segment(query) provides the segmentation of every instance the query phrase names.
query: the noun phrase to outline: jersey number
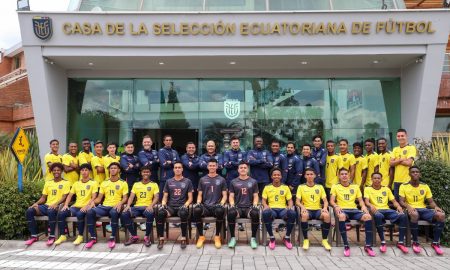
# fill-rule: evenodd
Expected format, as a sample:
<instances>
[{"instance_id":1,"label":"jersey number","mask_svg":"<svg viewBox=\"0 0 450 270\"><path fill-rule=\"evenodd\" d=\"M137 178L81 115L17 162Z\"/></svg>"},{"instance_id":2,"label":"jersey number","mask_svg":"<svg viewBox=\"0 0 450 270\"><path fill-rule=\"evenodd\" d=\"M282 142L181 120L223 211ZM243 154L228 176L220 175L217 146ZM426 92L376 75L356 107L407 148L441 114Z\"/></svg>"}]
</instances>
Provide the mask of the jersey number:
<instances>
[{"instance_id":1,"label":"jersey number","mask_svg":"<svg viewBox=\"0 0 450 270\"><path fill-rule=\"evenodd\" d=\"M241 188L241 192L243 195L247 195L247 188Z\"/></svg>"},{"instance_id":2,"label":"jersey number","mask_svg":"<svg viewBox=\"0 0 450 270\"><path fill-rule=\"evenodd\" d=\"M86 195L86 191L85 190L81 190L80 193L81 196L85 196Z\"/></svg>"},{"instance_id":3,"label":"jersey number","mask_svg":"<svg viewBox=\"0 0 450 270\"><path fill-rule=\"evenodd\" d=\"M375 197L377 198L377 202L380 204L382 204L383 200L383 197Z\"/></svg>"},{"instance_id":4,"label":"jersey number","mask_svg":"<svg viewBox=\"0 0 450 270\"><path fill-rule=\"evenodd\" d=\"M146 192L140 192L140 193L139 197L142 198L146 198Z\"/></svg>"},{"instance_id":5,"label":"jersey number","mask_svg":"<svg viewBox=\"0 0 450 270\"><path fill-rule=\"evenodd\" d=\"M350 200L350 195L348 194L344 194L344 200Z\"/></svg>"},{"instance_id":6,"label":"jersey number","mask_svg":"<svg viewBox=\"0 0 450 270\"><path fill-rule=\"evenodd\" d=\"M52 190L52 195L55 196L57 195L57 190Z\"/></svg>"},{"instance_id":7,"label":"jersey number","mask_svg":"<svg viewBox=\"0 0 450 270\"><path fill-rule=\"evenodd\" d=\"M311 200L314 201L315 197L314 195L310 195Z\"/></svg>"},{"instance_id":8,"label":"jersey number","mask_svg":"<svg viewBox=\"0 0 450 270\"><path fill-rule=\"evenodd\" d=\"M181 196L181 189L174 189L174 196Z\"/></svg>"},{"instance_id":9,"label":"jersey number","mask_svg":"<svg viewBox=\"0 0 450 270\"><path fill-rule=\"evenodd\" d=\"M214 193L214 187L215 186L211 185L211 192Z\"/></svg>"},{"instance_id":10,"label":"jersey number","mask_svg":"<svg viewBox=\"0 0 450 270\"><path fill-rule=\"evenodd\" d=\"M114 196L115 195L115 191L114 190L110 190L110 196Z\"/></svg>"},{"instance_id":11,"label":"jersey number","mask_svg":"<svg viewBox=\"0 0 450 270\"><path fill-rule=\"evenodd\" d=\"M413 196L413 200L414 202L418 202L418 196L414 195Z\"/></svg>"},{"instance_id":12,"label":"jersey number","mask_svg":"<svg viewBox=\"0 0 450 270\"><path fill-rule=\"evenodd\" d=\"M279 199L279 195L275 195L274 200L274 201L278 201Z\"/></svg>"}]
</instances>

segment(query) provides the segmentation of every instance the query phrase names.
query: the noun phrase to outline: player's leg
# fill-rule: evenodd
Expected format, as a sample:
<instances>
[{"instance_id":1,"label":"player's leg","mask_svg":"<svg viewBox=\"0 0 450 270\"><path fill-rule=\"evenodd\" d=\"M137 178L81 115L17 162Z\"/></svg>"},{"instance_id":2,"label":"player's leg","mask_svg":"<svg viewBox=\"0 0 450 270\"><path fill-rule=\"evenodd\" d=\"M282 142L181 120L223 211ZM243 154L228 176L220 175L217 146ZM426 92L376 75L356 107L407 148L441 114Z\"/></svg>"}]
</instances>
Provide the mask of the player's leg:
<instances>
[{"instance_id":1,"label":"player's leg","mask_svg":"<svg viewBox=\"0 0 450 270\"><path fill-rule=\"evenodd\" d=\"M82 243L83 242L83 238L85 227L85 218L87 214L86 212L82 212L79 208L72 207L70 208L72 215L77 217L77 225L78 235L74 242L72 242L76 245L78 245Z\"/></svg>"},{"instance_id":2,"label":"player's leg","mask_svg":"<svg viewBox=\"0 0 450 270\"><path fill-rule=\"evenodd\" d=\"M131 207L129 211L123 212L122 213L120 217L121 222L129 232L131 236L124 244L126 246L136 243L139 241L139 237L137 235L137 229L132 219L134 217L141 216L145 208L141 210L140 207Z\"/></svg>"},{"instance_id":3,"label":"player's leg","mask_svg":"<svg viewBox=\"0 0 450 270\"><path fill-rule=\"evenodd\" d=\"M284 219L285 220L287 224L286 229L286 233L284 238L283 241L285 245L288 249L292 249L291 236L292 231L294 227L297 218L297 214L295 210L291 209L282 209L278 214L279 217Z\"/></svg>"},{"instance_id":4,"label":"player's leg","mask_svg":"<svg viewBox=\"0 0 450 270\"><path fill-rule=\"evenodd\" d=\"M51 246L55 241L55 234L57 219L58 212L57 209L53 209L47 208L47 215L49 220L49 224L50 230L49 237L47 243L48 246ZM42 213L42 210L41 211Z\"/></svg>"},{"instance_id":5,"label":"player's leg","mask_svg":"<svg viewBox=\"0 0 450 270\"><path fill-rule=\"evenodd\" d=\"M383 210L378 210L373 216L375 223L376 229L380 239L381 244L380 248L380 250L383 245L386 245L384 231L384 223L385 216L383 212Z\"/></svg>"},{"instance_id":6,"label":"player's leg","mask_svg":"<svg viewBox=\"0 0 450 270\"><path fill-rule=\"evenodd\" d=\"M186 241L187 234L187 230L189 215L189 211L187 207L186 207L183 206L178 209L178 216L180 217L181 223L181 232L182 236L181 241L181 247L182 249L186 248L187 240Z\"/></svg>"},{"instance_id":7,"label":"player's leg","mask_svg":"<svg viewBox=\"0 0 450 270\"><path fill-rule=\"evenodd\" d=\"M321 210L319 219L323 222L321 226L322 236L322 246L327 250L331 250L331 247L328 241L328 237L330 229L331 223L331 217L329 212L322 212Z\"/></svg>"},{"instance_id":8,"label":"player's leg","mask_svg":"<svg viewBox=\"0 0 450 270\"><path fill-rule=\"evenodd\" d=\"M268 209L263 210L262 214L262 218L268 234L269 234L269 241L268 245L270 249L274 249L275 247L275 237L273 233L273 229L272 224L275 217L274 217L276 213L275 212L273 209L268 208Z\"/></svg>"},{"instance_id":9,"label":"player's leg","mask_svg":"<svg viewBox=\"0 0 450 270\"><path fill-rule=\"evenodd\" d=\"M206 239L204 235L204 228L202 220L203 215L204 217L205 206L204 206L201 204L196 204L193 210L193 220L196 224L197 232L199 236L196 245L197 248L202 248L205 240L207 240Z\"/></svg>"},{"instance_id":10,"label":"player's leg","mask_svg":"<svg viewBox=\"0 0 450 270\"><path fill-rule=\"evenodd\" d=\"M412 244L413 251L416 253L420 253L421 251L421 249L418 240L418 221L420 216L419 215L419 211L422 209L415 209L417 210L413 212L409 211L408 210L408 214L410 219L410 227L412 238L413 243Z\"/></svg>"},{"instance_id":11,"label":"player's leg","mask_svg":"<svg viewBox=\"0 0 450 270\"><path fill-rule=\"evenodd\" d=\"M146 247L150 247L151 245L151 241L150 236L153 231L153 224L155 217L153 210L153 209L150 211L144 210L142 215L146 218L146 229L144 239L144 244Z\"/></svg>"},{"instance_id":12,"label":"player's leg","mask_svg":"<svg viewBox=\"0 0 450 270\"><path fill-rule=\"evenodd\" d=\"M117 210L117 209L112 207L108 207L109 216L111 219L111 226L112 230L111 235L108 241L108 246L111 250L112 249L115 247L116 242L116 235L118 230L118 226L120 214Z\"/></svg>"},{"instance_id":13,"label":"player's leg","mask_svg":"<svg viewBox=\"0 0 450 270\"><path fill-rule=\"evenodd\" d=\"M228 210L227 219L229 230L230 235L230 239L228 245L229 248L234 248L236 245L235 232L236 220L238 213L238 209L235 207L230 207Z\"/></svg>"},{"instance_id":14,"label":"player's leg","mask_svg":"<svg viewBox=\"0 0 450 270\"><path fill-rule=\"evenodd\" d=\"M58 245L66 241L67 241L67 237L65 233L67 226L66 218L72 216L72 214L71 209L67 209L63 211L59 211L59 213L57 219L58 229L60 233L59 239L55 241L55 245Z\"/></svg>"},{"instance_id":15,"label":"player's leg","mask_svg":"<svg viewBox=\"0 0 450 270\"><path fill-rule=\"evenodd\" d=\"M303 236L303 249L305 250L309 249L308 228L309 226L307 221L313 218L314 211L311 210L301 211L301 228Z\"/></svg>"},{"instance_id":16,"label":"player's leg","mask_svg":"<svg viewBox=\"0 0 450 270\"><path fill-rule=\"evenodd\" d=\"M89 242L85 245L86 248L90 248L97 242L96 225L97 216L101 217L107 215L107 211L102 207L104 206L97 206L97 207L90 209L87 213L87 225L89 233L91 237Z\"/></svg>"},{"instance_id":17,"label":"player's leg","mask_svg":"<svg viewBox=\"0 0 450 270\"><path fill-rule=\"evenodd\" d=\"M156 219L157 235L159 239L157 248L160 249L162 249L164 245L164 232L166 220L167 217L170 216L169 211L173 211L174 210L170 207L167 207L167 209L161 206L160 206L157 211Z\"/></svg>"},{"instance_id":18,"label":"player's leg","mask_svg":"<svg viewBox=\"0 0 450 270\"><path fill-rule=\"evenodd\" d=\"M220 248L222 243L221 244L221 240L220 235L222 231L222 227L224 224L225 208L221 205L217 205L214 209L214 214L216 218L216 229L215 233L214 242L216 248Z\"/></svg>"},{"instance_id":19,"label":"player's leg","mask_svg":"<svg viewBox=\"0 0 450 270\"><path fill-rule=\"evenodd\" d=\"M346 221L350 212L346 213L346 210L341 210L343 211L339 214L338 215L339 224L338 224L341 237L343 241L344 247L344 255L347 257L351 256L350 255L350 249L347 236L346 225Z\"/></svg>"},{"instance_id":20,"label":"player's leg","mask_svg":"<svg viewBox=\"0 0 450 270\"><path fill-rule=\"evenodd\" d=\"M248 216L251 220L251 233L250 246L254 249L256 249L258 245L256 239L256 235L259 228L260 219L260 215L259 210L260 209L252 207L249 209Z\"/></svg>"},{"instance_id":21,"label":"player's leg","mask_svg":"<svg viewBox=\"0 0 450 270\"><path fill-rule=\"evenodd\" d=\"M370 214L361 212L354 214L354 219L359 220L364 222L365 232L365 238L366 238L364 250L366 251L368 255L372 257L376 255L372 248L373 240L372 222L372 218Z\"/></svg>"},{"instance_id":22,"label":"player's leg","mask_svg":"<svg viewBox=\"0 0 450 270\"><path fill-rule=\"evenodd\" d=\"M31 234L31 237L25 243L25 245L30 245L37 241L38 241L38 234L37 223L35 219L35 216L38 215L38 208L31 207L26 210L26 217L28 228Z\"/></svg>"}]
</instances>

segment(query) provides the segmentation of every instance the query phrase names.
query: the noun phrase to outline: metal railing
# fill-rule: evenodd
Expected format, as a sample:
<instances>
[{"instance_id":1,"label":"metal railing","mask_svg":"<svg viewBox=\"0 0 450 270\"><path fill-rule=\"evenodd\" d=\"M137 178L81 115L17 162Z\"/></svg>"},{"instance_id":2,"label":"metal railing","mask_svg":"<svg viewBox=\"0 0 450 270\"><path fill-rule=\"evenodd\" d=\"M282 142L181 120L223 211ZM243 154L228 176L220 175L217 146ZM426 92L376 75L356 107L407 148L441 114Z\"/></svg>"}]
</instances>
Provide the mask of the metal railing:
<instances>
[{"instance_id":1,"label":"metal railing","mask_svg":"<svg viewBox=\"0 0 450 270\"><path fill-rule=\"evenodd\" d=\"M27 70L22 68L19 68L1 77L0 78L0 88L1 88L9 84L17 79L21 78L25 76L27 72Z\"/></svg>"}]
</instances>

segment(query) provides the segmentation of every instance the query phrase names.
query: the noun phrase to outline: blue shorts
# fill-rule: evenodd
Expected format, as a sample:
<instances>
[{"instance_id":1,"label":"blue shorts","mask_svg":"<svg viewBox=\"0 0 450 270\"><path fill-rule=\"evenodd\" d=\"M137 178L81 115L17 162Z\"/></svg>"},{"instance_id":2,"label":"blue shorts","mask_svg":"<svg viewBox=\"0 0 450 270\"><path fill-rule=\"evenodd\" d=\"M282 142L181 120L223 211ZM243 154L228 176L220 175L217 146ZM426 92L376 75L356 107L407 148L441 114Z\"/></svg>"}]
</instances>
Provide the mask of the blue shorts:
<instances>
[{"instance_id":1,"label":"blue shorts","mask_svg":"<svg viewBox=\"0 0 450 270\"><path fill-rule=\"evenodd\" d=\"M432 223L436 212L434 211L436 210L425 208L416 208L417 213L418 211L419 216L419 220L424 220L429 222Z\"/></svg>"},{"instance_id":2,"label":"blue shorts","mask_svg":"<svg viewBox=\"0 0 450 270\"><path fill-rule=\"evenodd\" d=\"M384 216L384 220L390 220L391 223L395 223L399 219L401 214L399 214L396 210L390 209L382 209L377 211Z\"/></svg>"},{"instance_id":3,"label":"blue shorts","mask_svg":"<svg viewBox=\"0 0 450 270\"><path fill-rule=\"evenodd\" d=\"M310 221L312 219L319 220L322 212L320 211L322 210L308 210L309 216Z\"/></svg>"},{"instance_id":4,"label":"blue shorts","mask_svg":"<svg viewBox=\"0 0 450 270\"><path fill-rule=\"evenodd\" d=\"M364 212L358 209L342 209L343 212L346 216L347 220L361 220L361 219L364 214Z\"/></svg>"},{"instance_id":5,"label":"blue shorts","mask_svg":"<svg viewBox=\"0 0 450 270\"><path fill-rule=\"evenodd\" d=\"M139 207L131 207L131 216L133 217L144 216L144 213L147 207L143 206Z\"/></svg>"},{"instance_id":6,"label":"blue shorts","mask_svg":"<svg viewBox=\"0 0 450 270\"><path fill-rule=\"evenodd\" d=\"M270 210L274 219L285 219L287 216L287 209L285 208L271 208Z\"/></svg>"}]
</instances>

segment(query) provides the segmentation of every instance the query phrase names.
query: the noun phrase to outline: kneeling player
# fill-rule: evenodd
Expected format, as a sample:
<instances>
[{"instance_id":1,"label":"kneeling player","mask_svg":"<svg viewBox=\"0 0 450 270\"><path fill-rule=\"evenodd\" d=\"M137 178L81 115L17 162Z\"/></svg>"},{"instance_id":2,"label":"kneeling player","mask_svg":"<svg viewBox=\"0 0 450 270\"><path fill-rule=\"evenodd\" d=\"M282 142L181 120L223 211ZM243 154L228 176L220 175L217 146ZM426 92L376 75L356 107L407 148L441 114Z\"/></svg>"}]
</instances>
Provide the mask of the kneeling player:
<instances>
[{"instance_id":1,"label":"kneeling player","mask_svg":"<svg viewBox=\"0 0 450 270\"><path fill-rule=\"evenodd\" d=\"M42 193L42 195L39 200L28 208L26 212L26 217L29 230L31 234L31 238L24 243L29 246L38 240L37 224L35 220L35 216L48 215L50 231L47 245L50 246L55 242L55 231L59 204L64 202L70 190L70 182L65 180L61 176L64 168L62 163L52 163L49 169L54 178L46 181Z\"/></svg>"},{"instance_id":2,"label":"kneeling player","mask_svg":"<svg viewBox=\"0 0 450 270\"><path fill-rule=\"evenodd\" d=\"M80 166L80 171L81 179L74 183L69 194L66 199L65 203L58 216L58 226L60 232L64 232L67 226L67 222L64 220L68 217L77 217L78 236L77 237L73 244L77 245L81 244L83 240L85 217L88 211L95 206L94 202L97 196L98 190L98 183L90 178L91 166L85 163ZM58 245L67 240L66 234L62 234L54 244ZM76 200L74 204L69 208L69 204L75 194Z\"/></svg>"},{"instance_id":3,"label":"kneeling player","mask_svg":"<svg viewBox=\"0 0 450 270\"><path fill-rule=\"evenodd\" d=\"M431 245L432 247L438 255L442 255L444 253L439 244L443 228L444 228L445 214L443 210L437 206L432 197L432 193L428 185L419 181L421 176L419 168L416 166L412 166L409 170L411 178L410 182L401 185L399 193L401 205L408 210L408 214L410 218L410 225L413 241L412 248L415 253L420 253L421 249L418 240L418 220L425 220L433 224L433 241ZM425 199L428 201L429 207L433 209L426 208Z\"/></svg>"},{"instance_id":4,"label":"kneeling player","mask_svg":"<svg viewBox=\"0 0 450 270\"><path fill-rule=\"evenodd\" d=\"M121 222L130 233L131 238L123 244L127 246L139 242L139 236L137 236L137 229L132 219L134 217L142 216L146 217L146 230L144 240L145 247L150 247L151 245L150 233L152 233L154 217L153 209L158 202L159 196L159 189L158 184L150 180L151 172L151 167L145 166L140 169L142 178L141 182L134 183L126 206L121 216ZM132 208L131 206L136 198L136 202Z\"/></svg>"},{"instance_id":5,"label":"kneeling player","mask_svg":"<svg viewBox=\"0 0 450 270\"><path fill-rule=\"evenodd\" d=\"M197 230L200 235L197 242L197 248L202 248L205 240L203 232L203 223L201 219L203 217L216 217L216 230L214 239L215 247L220 249L221 243L220 234L224 220L225 210L224 206L227 199L227 190L226 181L224 178L217 174L218 163L216 159L209 159L207 166L209 173L200 179L198 187L198 191L197 202L194 206L193 215L193 221L196 222Z\"/></svg>"},{"instance_id":6,"label":"kneeling player","mask_svg":"<svg viewBox=\"0 0 450 270\"><path fill-rule=\"evenodd\" d=\"M374 217L377 231L381 240L380 250L383 254L387 251L383 226L387 218L392 224L397 223L399 227L399 240L397 246L403 253L408 253L408 248L405 246L404 241L406 230L407 218L398 202L396 201L394 196L389 188L381 185L382 177L381 173L376 172L371 175L372 187L365 187L364 193L365 203ZM390 209L388 202L392 202L396 210Z\"/></svg>"},{"instance_id":7,"label":"kneeling player","mask_svg":"<svg viewBox=\"0 0 450 270\"><path fill-rule=\"evenodd\" d=\"M96 223L96 217L103 217L107 216L111 218L111 222L112 232L108 242L108 246L111 250L116 246L115 238L118 227L119 216L122 210L123 204L126 203L128 196L128 184L119 177L120 169L120 164L116 162L112 162L108 167L110 178L101 184L99 194L95 202L96 204L101 203L104 197L103 203L88 211L87 218L87 224L89 231L91 234L91 240L84 246L87 248L91 248L96 242L96 232L94 227Z\"/></svg>"},{"instance_id":8,"label":"kneeling player","mask_svg":"<svg viewBox=\"0 0 450 270\"><path fill-rule=\"evenodd\" d=\"M236 217L249 218L251 219L251 237L250 244L251 248L256 249L257 247L256 235L259 224L259 211L258 204L259 198L258 193L259 193L257 181L254 179L248 176L249 165L245 161L241 161L238 166L238 170L239 176L231 181L229 189L229 208L227 218L231 237L228 244L229 249L236 247L235 230Z\"/></svg>"},{"instance_id":9,"label":"kneeling player","mask_svg":"<svg viewBox=\"0 0 450 270\"><path fill-rule=\"evenodd\" d=\"M278 168L271 169L272 184L266 185L262 194L263 216L263 220L270 237L269 244L269 248L273 250L275 247L275 238L273 232L272 225L273 219L284 219L287 224L287 230L283 242L288 249L292 249L292 244L290 240L290 236L296 220L296 213L293 207L292 195L289 187L281 183L282 175L282 171Z\"/></svg>"},{"instance_id":10,"label":"kneeling player","mask_svg":"<svg viewBox=\"0 0 450 270\"><path fill-rule=\"evenodd\" d=\"M330 203L339 219L339 230L344 243L344 256L350 256L350 249L347 237L346 227L345 224L346 220L355 220L364 221L366 242L364 249L368 254L370 256L375 256L375 253L372 248L372 224L371 217L363 201L360 186L350 183L349 172L346 168L341 168L339 171L339 177L340 183L333 186L331 190L331 194ZM358 200L361 210L358 209L355 201Z\"/></svg>"},{"instance_id":11,"label":"kneeling player","mask_svg":"<svg viewBox=\"0 0 450 270\"><path fill-rule=\"evenodd\" d=\"M181 247L182 249L186 248L187 240L186 241L189 215L189 207L193 199L193 186L191 181L187 178L183 177L182 173L183 171L183 165L180 161L176 161L173 168L174 173L174 177L167 180L164 187L164 193L162 201L156 217L157 225L157 233L159 240L157 248L162 249L164 245L164 227L166 222L166 218L176 216L180 217L181 223L181 232L182 236L181 241Z\"/></svg>"},{"instance_id":12,"label":"kneeling player","mask_svg":"<svg viewBox=\"0 0 450 270\"><path fill-rule=\"evenodd\" d=\"M330 228L331 218L328 209L328 202L325 191L322 185L315 184L315 180L316 176L314 170L311 168L306 168L305 173L306 183L299 186L296 196L296 205L300 208L301 214L301 226L304 239L303 244L303 249L305 250L309 249L308 230L308 220L313 219L321 220L324 222L321 226L322 234L322 245L327 250L331 250L331 247L327 240ZM323 202L323 208L321 205L321 199Z\"/></svg>"}]
</instances>

